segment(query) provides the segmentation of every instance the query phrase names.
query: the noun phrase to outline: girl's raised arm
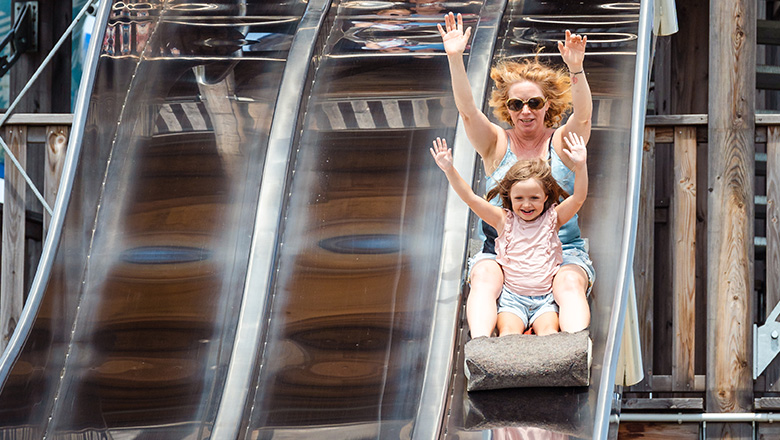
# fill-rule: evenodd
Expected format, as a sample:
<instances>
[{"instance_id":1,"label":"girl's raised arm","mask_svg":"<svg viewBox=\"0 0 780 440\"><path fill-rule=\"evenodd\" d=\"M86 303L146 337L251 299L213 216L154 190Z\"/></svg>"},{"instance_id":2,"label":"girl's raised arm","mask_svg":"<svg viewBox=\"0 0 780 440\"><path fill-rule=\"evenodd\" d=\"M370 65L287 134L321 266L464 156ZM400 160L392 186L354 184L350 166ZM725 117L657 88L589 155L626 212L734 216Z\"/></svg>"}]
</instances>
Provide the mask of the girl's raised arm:
<instances>
[{"instance_id":1,"label":"girl's raised arm","mask_svg":"<svg viewBox=\"0 0 780 440\"><path fill-rule=\"evenodd\" d=\"M460 198L484 221L492 226L498 231L502 231L505 223L505 215L502 208L493 205L483 198L476 195L472 189L466 182L454 167L452 159L452 151L447 147L446 140L436 138L430 151L437 164L444 172L450 184Z\"/></svg>"},{"instance_id":2,"label":"girl's raised arm","mask_svg":"<svg viewBox=\"0 0 780 440\"><path fill-rule=\"evenodd\" d=\"M587 154L584 138L570 131L569 137L563 139L568 146L563 148L564 153L574 165L575 179L573 193L555 208L558 215L558 227L560 227L574 217L583 204L586 199L588 190L588 176L586 160Z\"/></svg>"}]
</instances>

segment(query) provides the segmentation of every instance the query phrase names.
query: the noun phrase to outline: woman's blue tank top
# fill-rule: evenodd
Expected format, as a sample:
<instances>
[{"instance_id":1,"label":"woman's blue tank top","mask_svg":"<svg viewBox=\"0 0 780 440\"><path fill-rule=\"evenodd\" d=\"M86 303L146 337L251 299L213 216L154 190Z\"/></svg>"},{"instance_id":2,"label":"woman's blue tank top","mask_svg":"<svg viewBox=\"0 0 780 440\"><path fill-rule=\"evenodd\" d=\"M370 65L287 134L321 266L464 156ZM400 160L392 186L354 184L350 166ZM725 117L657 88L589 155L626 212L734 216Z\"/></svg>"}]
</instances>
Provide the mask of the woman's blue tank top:
<instances>
[{"instance_id":1,"label":"woman's blue tank top","mask_svg":"<svg viewBox=\"0 0 780 440\"><path fill-rule=\"evenodd\" d=\"M551 135L548 147L548 159L550 163L552 174L560 186L570 194L573 193L575 173L564 164L553 147ZM576 215L560 228L559 235L564 249L578 248L585 251L585 241L581 236L581 232L578 223L578 215ZM486 176L486 192L495 187L511 167L518 159L511 149L511 140L507 136L507 151L499 164L493 173ZM496 230L489 225L480 220L479 236L483 241L483 252L495 253L495 246L494 242L497 235ZM489 201L496 206L502 206L498 196Z\"/></svg>"}]
</instances>

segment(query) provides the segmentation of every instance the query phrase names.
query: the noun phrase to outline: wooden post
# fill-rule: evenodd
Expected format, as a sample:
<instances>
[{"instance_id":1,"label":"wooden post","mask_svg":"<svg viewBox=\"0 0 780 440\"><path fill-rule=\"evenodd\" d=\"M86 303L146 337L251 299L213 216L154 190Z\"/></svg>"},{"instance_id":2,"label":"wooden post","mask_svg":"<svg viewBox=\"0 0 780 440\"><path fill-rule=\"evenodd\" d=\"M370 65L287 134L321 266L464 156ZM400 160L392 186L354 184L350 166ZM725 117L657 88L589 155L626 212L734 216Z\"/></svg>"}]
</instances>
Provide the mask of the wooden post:
<instances>
[{"instance_id":1,"label":"wooden post","mask_svg":"<svg viewBox=\"0 0 780 440\"><path fill-rule=\"evenodd\" d=\"M753 271L754 165L756 25L756 2L752 0L710 0L709 84L708 231L707 377L706 404L708 412L752 412L752 335L754 292ZM707 437L752 439L752 426L748 423L712 423L707 425Z\"/></svg>"},{"instance_id":2,"label":"wooden post","mask_svg":"<svg viewBox=\"0 0 780 440\"><path fill-rule=\"evenodd\" d=\"M10 160L6 160L4 205L3 210L2 255L0 282L0 350L5 349L20 316L23 305L25 249L25 203L27 187L23 177L13 165ZM27 126L6 127L5 138L10 149L23 167L26 167L27 133Z\"/></svg>"},{"instance_id":3,"label":"wooden post","mask_svg":"<svg viewBox=\"0 0 780 440\"><path fill-rule=\"evenodd\" d=\"M640 322L640 336L644 374L644 379L638 384L632 387L631 391L652 391L653 359L653 328L654 290L653 279L655 212L655 128L647 127L644 133L643 157L636 245L634 263L634 271L637 299L637 312Z\"/></svg>"},{"instance_id":4,"label":"wooden post","mask_svg":"<svg viewBox=\"0 0 780 440\"><path fill-rule=\"evenodd\" d=\"M68 139L69 127L65 126L48 126L46 130L46 151L45 162L44 185L44 198L53 209L56 198L58 192L60 179L64 162ZM44 209L43 236L45 238L50 220L49 214Z\"/></svg>"},{"instance_id":5,"label":"wooden post","mask_svg":"<svg viewBox=\"0 0 780 440\"><path fill-rule=\"evenodd\" d=\"M33 74L38 68L67 28L71 23L73 6L71 1L51 0L38 0L38 51L22 54L9 72L9 88L11 92L10 101L14 100ZM47 67L28 91L17 107L15 112L44 113L65 113L70 112L71 56L71 45L69 39L60 48Z\"/></svg>"},{"instance_id":6,"label":"wooden post","mask_svg":"<svg viewBox=\"0 0 780 440\"><path fill-rule=\"evenodd\" d=\"M673 244L673 331L675 336L673 340L672 366L673 390L693 392L694 384L695 336L695 270L696 204L697 152L696 127L679 126L674 129L674 179L672 213L673 224L672 228Z\"/></svg>"},{"instance_id":7,"label":"wooden post","mask_svg":"<svg viewBox=\"0 0 780 440\"><path fill-rule=\"evenodd\" d=\"M766 314L767 316L780 301L780 247L780 211L778 207L780 200L780 126L768 126L767 131L767 191L766 236L767 241L766 254ZM770 391L780 391L780 370L777 359L769 365L764 374L766 381L766 389Z\"/></svg>"}]
</instances>

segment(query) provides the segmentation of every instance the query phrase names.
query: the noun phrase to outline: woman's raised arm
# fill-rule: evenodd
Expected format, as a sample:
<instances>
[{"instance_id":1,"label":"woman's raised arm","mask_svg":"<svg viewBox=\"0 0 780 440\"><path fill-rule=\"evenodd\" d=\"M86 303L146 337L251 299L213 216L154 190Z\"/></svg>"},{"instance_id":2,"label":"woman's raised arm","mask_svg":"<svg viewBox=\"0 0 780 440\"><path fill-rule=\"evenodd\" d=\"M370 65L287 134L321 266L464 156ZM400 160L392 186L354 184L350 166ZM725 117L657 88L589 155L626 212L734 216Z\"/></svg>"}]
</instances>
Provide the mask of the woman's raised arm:
<instances>
[{"instance_id":1,"label":"woman's raised arm","mask_svg":"<svg viewBox=\"0 0 780 440\"><path fill-rule=\"evenodd\" d=\"M566 65L570 71L573 113L559 132L559 138L555 141L563 148L563 139L567 137L570 132L574 132L583 138L585 143L588 142L591 132L591 122L593 107L591 91L583 67L587 37L574 34L567 30L564 42L558 42L558 48Z\"/></svg>"},{"instance_id":2,"label":"woman's raised arm","mask_svg":"<svg viewBox=\"0 0 780 440\"><path fill-rule=\"evenodd\" d=\"M445 15L445 31L440 24L437 24L448 58L455 104L462 118L467 135L473 146L483 159L490 157L496 146L500 127L492 123L480 109L474 101L464 62L463 55L471 34L471 28L463 29L463 20L461 14L455 15L451 12Z\"/></svg>"}]
</instances>

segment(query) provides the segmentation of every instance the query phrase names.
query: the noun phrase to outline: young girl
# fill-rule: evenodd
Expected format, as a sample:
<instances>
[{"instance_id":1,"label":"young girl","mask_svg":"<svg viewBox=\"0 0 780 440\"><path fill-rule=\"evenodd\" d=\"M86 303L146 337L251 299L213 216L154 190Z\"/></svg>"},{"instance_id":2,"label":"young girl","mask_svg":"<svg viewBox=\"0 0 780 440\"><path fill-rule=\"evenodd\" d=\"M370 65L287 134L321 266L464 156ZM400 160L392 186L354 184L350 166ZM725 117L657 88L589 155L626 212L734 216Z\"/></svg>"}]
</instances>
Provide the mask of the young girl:
<instances>
[{"instance_id":1,"label":"young girl","mask_svg":"<svg viewBox=\"0 0 780 440\"><path fill-rule=\"evenodd\" d=\"M549 165L542 159L519 161L512 166L501 181L483 198L477 196L453 166L452 153L444 140L436 138L430 151L437 164L444 172L450 184L458 195L482 220L495 228L499 233L496 243L497 261L504 271L504 286L499 298L497 325L499 336L521 333L530 325L538 336L558 332L558 307L552 296L552 281L562 261L562 249L557 230L575 215L585 201L588 189L585 139L571 131L564 142L569 146L562 151L574 165L575 180L573 193L570 197L552 177ZM500 198L503 208L489 203L497 194Z\"/></svg>"}]
</instances>

